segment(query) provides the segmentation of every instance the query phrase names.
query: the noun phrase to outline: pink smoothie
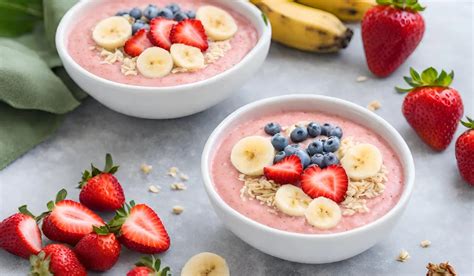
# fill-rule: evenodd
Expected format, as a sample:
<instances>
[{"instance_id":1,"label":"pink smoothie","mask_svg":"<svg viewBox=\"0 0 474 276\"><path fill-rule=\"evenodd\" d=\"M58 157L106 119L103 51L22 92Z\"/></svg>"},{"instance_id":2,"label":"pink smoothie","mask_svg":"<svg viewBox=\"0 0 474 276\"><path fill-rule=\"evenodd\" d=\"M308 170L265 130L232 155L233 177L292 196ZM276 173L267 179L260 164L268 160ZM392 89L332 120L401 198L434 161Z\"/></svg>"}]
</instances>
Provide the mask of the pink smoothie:
<instances>
[{"instance_id":1,"label":"pink smoothie","mask_svg":"<svg viewBox=\"0 0 474 276\"><path fill-rule=\"evenodd\" d=\"M217 192L227 204L240 213L253 220L270 227L290 232L305 233L334 233L347 231L367 224L380 218L396 205L403 191L403 177L402 166L393 149L379 136L365 127L343 118L319 113L297 112L282 113L260 118L235 126L219 144L212 159L211 174ZM330 122L343 128L344 137L353 136L356 142L370 143L378 147L383 156L383 161L388 173L388 179L384 193L372 199L367 199L367 206L371 210L367 213L358 213L352 216L344 216L337 226L328 230L320 230L308 224L304 217L292 217L279 212L275 214L268 211L268 207L261 205L257 200L249 200L243 201L240 196L240 190L244 183L238 180L239 173L233 166L230 160L230 154L233 146L243 137L254 135L259 135L271 138L263 131L263 126L269 122L279 122L282 126L295 124L302 121Z\"/></svg>"},{"instance_id":2,"label":"pink smoothie","mask_svg":"<svg viewBox=\"0 0 474 276\"><path fill-rule=\"evenodd\" d=\"M143 9L149 4L154 4L159 7L163 7L171 3L177 3L185 10L196 10L201 6L209 4L216 5L211 2L199 0L151 0L147 1L139 0L104 0L99 2L88 13L83 15L77 19L77 24L73 26L69 34L67 44L68 51L72 58L82 67L93 74L106 79L116 82L133 85L158 87L173 86L201 81L210 78L227 70L240 62L257 43L258 37L256 30L248 20L236 12L227 10L232 15L238 26L238 31L230 41L232 47L225 55L216 62L199 71L190 73L180 73L170 74L162 78L149 79L140 75L134 76L126 76L121 73L120 66L118 62L112 65L108 64L101 64L101 59L96 51L89 50L91 47L96 45L92 38L92 30L97 23L101 20L114 15L119 11L124 10L129 10L136 6Z\"/></svg>"}]
</instances>

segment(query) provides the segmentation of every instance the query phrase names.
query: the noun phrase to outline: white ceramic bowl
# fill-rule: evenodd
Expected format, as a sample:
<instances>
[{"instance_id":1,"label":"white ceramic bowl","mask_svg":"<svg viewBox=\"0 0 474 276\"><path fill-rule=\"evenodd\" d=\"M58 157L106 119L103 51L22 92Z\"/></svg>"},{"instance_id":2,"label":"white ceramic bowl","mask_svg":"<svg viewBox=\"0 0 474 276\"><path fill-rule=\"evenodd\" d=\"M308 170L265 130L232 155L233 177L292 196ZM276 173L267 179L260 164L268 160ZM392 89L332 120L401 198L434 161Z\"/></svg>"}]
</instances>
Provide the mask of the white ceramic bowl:
<instances>
[{"instance_id":1,"label":"white ceramic bowl","mask_svg":"<svg viewBox=\"0 0 474 276\"><path fill-rule=\"evenodd\" d=\"M270 255L287 260L302 263L326 263L340 261L354 256L368 249L386 237L399 219L406 206L413 188L415 170L412 155L406 143L397 131L382 118L364 108L349 102L330 97L311 95L288 95L261 100L247 105L232 113L216 128L207 141L202 156L202 173L207 194L216 212L227 228L250 245ZM210 172L212 158L217 145L227 134L231 128L242 123L259 117L278 112L290 112L292 111L319 111L330 114L337 114L367 127L384 138L397 153L403 167L404 179L404 190L399 201L387 214L375 221L359 228L344 232L332 234L305 234L288 232L272 228L250 219L236 211L226 204L216 191Z\"/></svg>"},{"instance_id":2,"label":"white ceramic bowl","mask_svg":"<svg viewBox=\"0 0 474 276\"><path fill-rule=\"evenodd\" d=\"M72 25L77 23L77 18L96 2L101 0L81 0L65 14L60 23L56 35L56 46L60 57L66 70L71 77L83 90L106 106L118 112L133 116L154 119L162 119L182 117L202 111L220 102L228 97L241 86L255 73L263 63L268 53L271 39L271 26L265 24L262 18L261 13L256 7L244 1L212 0L208 2L214 2L237 12L246 17L256 28L259 38L254 48L236 65L224 72L208 79L194 83L168 87L147 87L123 84L107 80L90 73L75 62L67 52L67 38Z\"/></svg>"}]
</instances>

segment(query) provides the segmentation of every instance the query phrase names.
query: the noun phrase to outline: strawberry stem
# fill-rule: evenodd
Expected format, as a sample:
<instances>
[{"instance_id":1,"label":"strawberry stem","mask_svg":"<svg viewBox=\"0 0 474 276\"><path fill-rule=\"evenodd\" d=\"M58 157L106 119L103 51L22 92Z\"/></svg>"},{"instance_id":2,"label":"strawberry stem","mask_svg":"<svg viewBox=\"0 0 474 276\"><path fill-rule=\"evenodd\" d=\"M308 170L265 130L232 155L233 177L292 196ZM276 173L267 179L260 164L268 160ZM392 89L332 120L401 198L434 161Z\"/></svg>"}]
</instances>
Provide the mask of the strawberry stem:
<instances>
[{"instance_id":1,"label":"strawberry stem","mask_svg":"<svg viewBox=\"0 0 474 276\"><path fill-rule=\"evenodd\" d=\"M21 213L29 216L35 219L36 219L36 216L31 213L27 208L27 205L23 205L18 208L18 209L20 212Z\"/></svg>"},{"instance_id":2,"label":"strawberry stem","mask_svg":"<svg viewBox=\"0 0 474 276\"><path fill-rule=\"evenodd\" d=\"M449 87L453 80L454 76L454 72L452 70L449 74L443 70L438 75L438 71L433 67L429 67L422 72L421 75L414 69L410 67L410 76L405 76L404 79L411 87L407 88L394 87L400 93L410 92L416 88L421 87L435 86L436 87Z\"/></svg>"},{"instance_id":3,"label":"strawberry stem","mask_svg":"<svg viewBox=\"0 0 474 276\"><path fill-rule=\"evenodd\" d=\"M168 276L170 271L170 267L163 267L163 269L161 269L161 261L159 258L155 258L152 254L151 256L145 256L140 259L135 265L139 267L142 266L147 267L151 269L156 273L152 275L163 276Z\"/></svg>"},{"instance_id":4,"label":"strawberry stem","mask_svg":"<svg viewBox=\"0 0 474 276\"><path fill-rule=\"evenodd\" d=\"M466 115L466 120L468 121L462 121L461 119L461 124L469 129L474 129L474 120L467 116Z\"/></svg>"},{"instance_id":5,"label":"strawberry stem","mask_svg":"<svg viewBox=\"0 0 474 276\"><path fill-rule=\"evenodd\" d=\"M130 210L135 206L135 201L131 200L129 204L125 202L123 206L117 210L115 215L113 219L107 224L108 228L111 233L120 234L121 227L129 215L130 214Z\"/></svg>"},{"instance_id":6,"label":"strawberry stem","mask_svg":"<svg viewBox=\"0 0 474 276\"><path fill-rule=\"evenodd\" d=\"M376 0L377 4L385 6L390 6L394 7L398 9L407 10L414 12L418 12L422 11L426 9L427 8L420 5L422 4L418 3L418 0L417 0Z\"/></svg>"},{"instance_id":7,"label":"strawberry stem","mask_svg":"<svg viewBox=\"0 0 474 276\"><path fill-rule=\"evenodd\" d=\"M100 170L92 164L91 165L91 169L90 171L86 170L83 172L81 180L79 184L78 188L83 188L88 181L89 180L94 177L100 174L104 173L108 173L113 174L117 172L119 167L120 166L114 166L111 154L107 152L105 159L105 165L103 170L102 171Z\"/></svg>"}]
</instances>

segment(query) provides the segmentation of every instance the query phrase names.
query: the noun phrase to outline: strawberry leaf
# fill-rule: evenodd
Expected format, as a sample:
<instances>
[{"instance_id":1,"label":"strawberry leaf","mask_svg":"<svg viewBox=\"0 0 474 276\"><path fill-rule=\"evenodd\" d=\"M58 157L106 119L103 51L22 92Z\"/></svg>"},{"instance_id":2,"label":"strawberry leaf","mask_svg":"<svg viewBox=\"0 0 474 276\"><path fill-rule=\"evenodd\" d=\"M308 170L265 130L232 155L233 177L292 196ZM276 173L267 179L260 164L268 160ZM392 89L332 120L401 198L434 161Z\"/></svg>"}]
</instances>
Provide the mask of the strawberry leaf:
<instances>
[{"instance_id":1,"label":"strawberry leaf","mask_svg":"<svg viewBox=\"0 0 474 276\"><path fill-rule=\"evenodd\" d=\"M33 218L37 218L27 209L27 205L23 205L18 208L18 209L20 212L21 213L29 216Z\"/></svg>"},{"instance_id":2,"label":"strawberry leaf","mask_svg":"<svg viewBox=\"0 0 474 276\"><path fill-rule=\"evenodd\" d=\"M387 6L391 6L398 9L407 10L414 12L424 11L422 10L426 9L418 3L418 0L376 0L377 4Z\"/></svg>"},{"instance_id":3,"label":"strawberry leaf","mask_svg":"<svg viewBox=\"0 0 474 276\"><path fill-rule=\"evenodd\" d=\"M105 159L105 165L103 170L102 171L100 170L92 164L91 165L91 170L89 171L85 170L82 175L81 180L79 183L78 188L83 188L87 183L90 179L100 174L105 173L115 174L118 170L119 166L114 166L111 154L107 152Z\"/></svg>"},{"instance_id":4,"label":"strawberry leaf","mask_svg":"<svg viewBox=\"0 0 474 276\"><path fill-rule=\"evenodd\" d=\"M474 120L467 116L466 117L467 121L462 121L461 119L461 124L469 129L474 129Z\"/></svg>"},{"instance_id":5,"label":"strawberry leaf","mask_svg":"<svg viewBox=\"0 0 474 276\"><path fill-rule=\"evenodd\" d=\"M412 88L405 88L395 87L396 90L401 93L409 92L416 88L421 87L433 86L442 87L448 87L452 82L454 75L453 71L448 75L444 69L438 76L438 72L435 68L431 67L423 71L421 75L414 69L410 67L410 77L404 77L404 79Z\"/></svg>"},{"instance_id":6,"label":"strawberry leaf","mask_svg":"<svg viewBox=\"0 0 474 276\"><path fill-rule=\"evenodd\" d=\"M56 196L55 203L57 203L65 199L67 195L67 191L65 189L61 189L57 194Z\"/></svg>"}]
</instances>

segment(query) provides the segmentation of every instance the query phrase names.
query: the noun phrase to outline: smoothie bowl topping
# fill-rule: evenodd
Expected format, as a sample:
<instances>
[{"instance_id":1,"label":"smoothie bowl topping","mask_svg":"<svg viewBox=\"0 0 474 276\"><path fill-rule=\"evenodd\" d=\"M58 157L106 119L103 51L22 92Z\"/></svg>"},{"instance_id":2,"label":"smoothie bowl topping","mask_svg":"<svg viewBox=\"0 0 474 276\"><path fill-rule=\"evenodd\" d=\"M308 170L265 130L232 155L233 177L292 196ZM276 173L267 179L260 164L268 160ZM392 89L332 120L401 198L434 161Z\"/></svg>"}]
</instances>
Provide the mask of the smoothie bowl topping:
<instances>
[{"instance_id":1,"label":"smoothie bowl topping","mask_svg":"<svg viewBox=\"0 0 474 276\"><path fill-rule=\"evenodd\" d=\"M385 165L382 152L376 145L364 141L364 137L343 136L343 128L331 123L320 124L314 121L304 121L285 126L275 122L266 123L256 135L244 136L233 145L230 154L231 165L239 172L238 180L242 183L240 190L240 198L243 204L252 201L258 201L261 206L280 218L292 217L292 221L299 220L297 223L306 225L316 229L326 231L336 227L347 218L357 215L362 216L371 212L369 200L378 200L384 194L385 186L388 181L388 171Z\"/></svg>"},{"instance_id":2,"label":"smoothie bowl topping","mask_svg":"<svg viewBox=\"0 0 474 276\"><path fill-rule=\"evenodd\" d=\"M170 4L164 7L159 7L150 3L145 9L133 8L128 11L119 11L115 14L101 20L92 28L91 37L95 44L91 49L97 51L97 55L101 60L101 64L107 65L120 64L120 72L126 76L134 76L141 75L147 78L162 78L170 74L174 74L199 71L216 62L226 54L232 47L229 40L233 38L238 30L238 26L232 15L223 9L210 5L199 6L196 11L192 10L185 11L177 4Z\"/></svg>"}]
</instances>

